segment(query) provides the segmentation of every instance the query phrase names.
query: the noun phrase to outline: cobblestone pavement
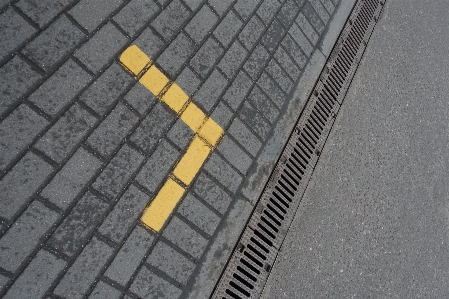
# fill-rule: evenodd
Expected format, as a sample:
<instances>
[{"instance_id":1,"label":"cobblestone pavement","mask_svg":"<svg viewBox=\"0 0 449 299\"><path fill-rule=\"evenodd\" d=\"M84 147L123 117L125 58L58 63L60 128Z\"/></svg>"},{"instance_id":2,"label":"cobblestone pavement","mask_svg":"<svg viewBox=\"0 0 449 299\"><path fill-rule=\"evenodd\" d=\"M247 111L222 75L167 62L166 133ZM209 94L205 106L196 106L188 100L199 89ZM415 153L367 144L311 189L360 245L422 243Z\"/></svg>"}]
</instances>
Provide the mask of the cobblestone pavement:
<instances>
[{"instance_id":1,"label":"cobblestone pavement","mask_svg":"<svg viewBox=\"0 0 449 299\"><path fill-rule=\"evenodd\" d=\"M207 0L0 0L0 193L0 296L11 298L187 298L196 285L208 253L219 238L222 248L214 252L224 261L236 242L225 237L227 221L242 210L250 210L256 199L246 186L263 186L270 168L263 169L264 178L258 176L257 160L273 136L275 128L293 98L293 92L339 5L338 0ZM185 152L195 133L175 112L134 78L120 62L120 56L130 45L137 45L169 79L176 83L205 114L225 130L217 147L213 149L190 185L182 185L185 190L183 197L157 233L139 220L145 208L151 203Z\"/></svg>"}]
</instances>

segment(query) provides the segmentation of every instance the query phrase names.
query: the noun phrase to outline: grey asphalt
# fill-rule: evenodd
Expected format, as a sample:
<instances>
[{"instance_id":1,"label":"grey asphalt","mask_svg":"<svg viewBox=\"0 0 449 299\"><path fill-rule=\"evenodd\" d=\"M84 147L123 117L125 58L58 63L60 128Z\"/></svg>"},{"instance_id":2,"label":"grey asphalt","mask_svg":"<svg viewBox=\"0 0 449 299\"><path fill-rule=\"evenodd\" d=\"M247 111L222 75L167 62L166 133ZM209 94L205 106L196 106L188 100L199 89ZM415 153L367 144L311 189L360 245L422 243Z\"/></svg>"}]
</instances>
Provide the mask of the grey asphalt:
<instances>
[{"instance_id":1,"label":"grey asphalt","mask_svg":"<svg viewBox=\"0 0 449 299\"><path fill-rule=\"evenodd\" d=\"M388 1L369 43L311 180L281 250L261 298L449 298L449 33L449 4L445 1Z\"/></svg>"}]
</instances>

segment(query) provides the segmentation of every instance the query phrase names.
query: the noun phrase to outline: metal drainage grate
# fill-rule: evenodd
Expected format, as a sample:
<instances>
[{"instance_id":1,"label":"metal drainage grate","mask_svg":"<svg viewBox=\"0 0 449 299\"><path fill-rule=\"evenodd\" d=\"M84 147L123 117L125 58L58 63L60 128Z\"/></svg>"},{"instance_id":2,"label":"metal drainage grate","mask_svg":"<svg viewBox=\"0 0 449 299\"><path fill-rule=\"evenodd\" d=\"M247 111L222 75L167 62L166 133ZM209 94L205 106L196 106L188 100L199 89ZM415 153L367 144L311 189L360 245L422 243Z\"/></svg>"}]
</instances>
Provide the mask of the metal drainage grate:
<instances>
[{"instance_id":1,"label":"metal drainage grate","mask_svg":"<svg viewBox=\"0 0 449 299\"><path fill-rule=\"evenodd\" d=\"M384 0L359 0L355 6L332 52L308 102L298 121L290 138L238 243L212 296L217 299L235 299L256 298L260 296L269 273L289 227L333 123L360 60L363 54L372 31L377 21L384 4Z\"/></svg>"}]
</instances>

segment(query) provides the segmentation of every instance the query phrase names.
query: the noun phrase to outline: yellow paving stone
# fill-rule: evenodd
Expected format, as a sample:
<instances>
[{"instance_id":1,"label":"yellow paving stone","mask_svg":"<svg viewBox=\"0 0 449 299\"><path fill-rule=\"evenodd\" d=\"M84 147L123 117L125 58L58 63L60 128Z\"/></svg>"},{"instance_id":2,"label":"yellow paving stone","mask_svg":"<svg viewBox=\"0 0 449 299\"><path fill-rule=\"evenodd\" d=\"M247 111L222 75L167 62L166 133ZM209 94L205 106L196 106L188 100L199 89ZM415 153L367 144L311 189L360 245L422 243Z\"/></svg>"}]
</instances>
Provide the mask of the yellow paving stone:
<instances>
[{"instance_id":1,"label":"yellow paving stone","mask_svg":"<svg viewBox=\"0 0 449 299\"><path fill-rule=\"evenodd\" d=\"M120 57L120 62L135 75L138 75L151 61L149 57L135 45L132 45L125 50Z\"/></svg>"},{"instance_id":2,"label":"yellow paving stone","mask_svg":"<svg viewBox=\"0 0 449 299\"><path fill-rule=\"evenodd\" d=\"M207 142L214 147L215 147L217 143L220 138L224 133L223 129L214 121L210 118L209 117L201 128L199 132L199 135L204 138Z\"/></svg>"},{"instance_id":3,"label":"yellow paving stone","mask_svg":"<svg viewBox=\"0 0 449 299\"><path fill-rule=\"evenodd\" d=\"M184 112L183 112L180 117L194 132L198 132L197 131L203 123L206 117L206 116L202 111L201 109L197 107L194 103L191 102L186 108Z\"/></svg>"},{"instance_id":4,"label":"yellow paving stone","mask_svg":"<svg viewBox=\"0 0 449 299\"><path fill-rule=\"evenodd\" d=\"M169 80L156 66L152 65L139 81L142 85L143 85L151 92L156 96L160 95L159 94L163 89L169 82Z\"/></svg>"},{"instance_id":5,"label":"yellow paving stone","mask_svg":"<svg viewBox=\"0 0 449 299\"><path fill-rule=\"evenodd\" d=\"M187 102L188 102L189 97L185 93L176 83L173 83L162 97L162 101L165 103L173 110L177 113L179 113Z\"/></svg>"}]
</instances>

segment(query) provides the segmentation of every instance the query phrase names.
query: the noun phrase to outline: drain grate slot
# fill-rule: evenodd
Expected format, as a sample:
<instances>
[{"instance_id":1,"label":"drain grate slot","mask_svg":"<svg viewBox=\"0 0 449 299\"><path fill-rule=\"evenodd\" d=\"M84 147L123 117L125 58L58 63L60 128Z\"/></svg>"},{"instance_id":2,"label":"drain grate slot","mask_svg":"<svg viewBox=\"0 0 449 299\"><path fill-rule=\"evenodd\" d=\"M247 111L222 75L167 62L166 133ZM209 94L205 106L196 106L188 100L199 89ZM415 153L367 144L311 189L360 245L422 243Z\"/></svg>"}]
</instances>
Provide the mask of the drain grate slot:
<instances>
[{"instance_id":1,"label":"drain grate slot","mask_svg":"<svg viewBox=\"0 0 449 299\"><path fill-rule=\"evenodd\" d=\"M301 199L345 95L365 48L372 31L380 15L383 5L380 0L359 0L355 6L323 70L286 146L256 206L236 248L233 252L212 296L215 299L237 299L256 298L260 295L292 219Z\"/></svg>"}]
</instances>

